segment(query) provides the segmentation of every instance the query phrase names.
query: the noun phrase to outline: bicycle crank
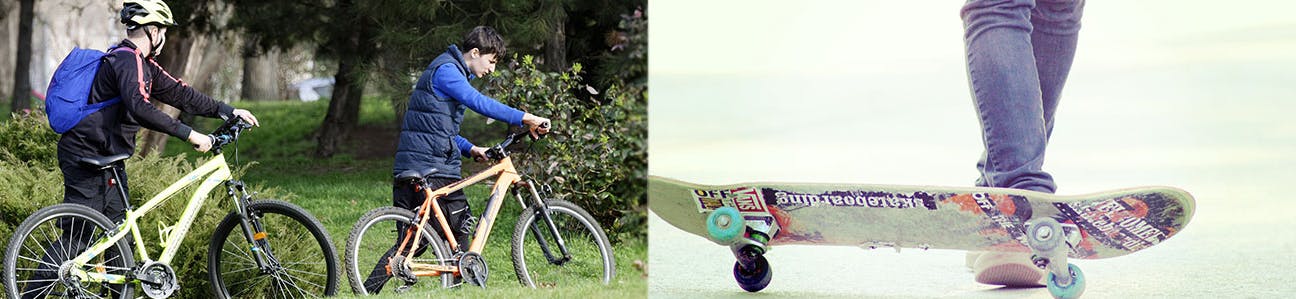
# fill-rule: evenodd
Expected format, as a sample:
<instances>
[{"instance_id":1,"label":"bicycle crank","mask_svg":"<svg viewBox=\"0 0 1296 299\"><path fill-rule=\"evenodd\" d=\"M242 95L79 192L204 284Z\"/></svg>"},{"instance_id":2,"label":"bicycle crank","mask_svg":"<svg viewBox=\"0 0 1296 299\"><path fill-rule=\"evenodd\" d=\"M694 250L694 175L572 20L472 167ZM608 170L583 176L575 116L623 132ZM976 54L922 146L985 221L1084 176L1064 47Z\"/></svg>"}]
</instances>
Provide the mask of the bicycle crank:
<instances>
[{"instance_id":1,"label":"bicycle crank","mask_svg":"<svg viewBox=\"0 0 1296 299\"><path fill-rule=\"evenodd\" d=\"M489 271L487 265L484 259L480 254L471 252L461 254L458 260L460 274L467 283L478 286L485 289Z\"/></svg>"},{"instance_id":2,"label":"bicycle crank","mask_svg":"<svg viewBox=\"0 0 1296 299\"><path fill-rule=\"evenodd\" d=\"M169 265L155 261L151 261L144 264L137 269L135 275L141 282L141 289L146 296L154 299L163 298L167 298L179 290L180 286L175 273Z\"/></svg>"}]
</instances>

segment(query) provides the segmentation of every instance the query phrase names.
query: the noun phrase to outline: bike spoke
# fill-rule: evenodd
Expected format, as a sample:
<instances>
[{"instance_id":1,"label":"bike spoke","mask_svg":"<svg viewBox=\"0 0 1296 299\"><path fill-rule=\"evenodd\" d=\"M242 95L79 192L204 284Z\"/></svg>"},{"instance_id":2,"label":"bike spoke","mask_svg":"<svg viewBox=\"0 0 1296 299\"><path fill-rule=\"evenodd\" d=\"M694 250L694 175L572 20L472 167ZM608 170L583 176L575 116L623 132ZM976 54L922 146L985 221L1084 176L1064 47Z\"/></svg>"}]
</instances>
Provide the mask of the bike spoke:
<instances>
[{"instance_id":1,"label":"bike spoke","mask_svg":"<svg viewBox=\"0 0 1296 299\"><path fill-rule=\"evenodd\" d=\"M328 277L326 276L328 275L319 273L307 271L288 268L284 268L283 270L296 273L306 274L314 276L323 277Z\"/></svg>"},{"instance_id":2,"label":"bike spoke","mask_svg":"<svg viewBox=\"0 0 1296 299\"><path fill-rule=\"evenodd\" d=\"M237 294L241 294L250 290L259 289L252 287L259 281L264 281L269 279L265 276L252 276L252 277L231 283L226 284L227 289L241 289ZM248 284L245 287L239 288L234 287L244 283Z\"/></svg>"},{"instance_id":3,"label":"bike spoke","mask_svg":"<svg viewBox=\"0 0 1296 299\"><path fill-rule=\"evenodd\" d=\"M66 251L60 251L60 250L64 244L54 242L50 240L46 229L43 225L40 229L40 235L45 241L44 245L38 242L36 245L41 248L41 250L46 253L42 256L51 254L51 250L55 251L53 253L55 257L52 257L56 260L64 260L67 255ZM37 233L34 229L32 233ZM57 244L58 246L53 246Z\"/></svg>"},{"instance_id":4,"label":"bike spoke","mask_svg":"<svg viewBox=\"0 0 1296 299\"><path fill-rule=\"evenodd\" d=\"M29 257L21 256L21 255L16 258L19 258L31 261L52 267L52 269L56 269L60 266L59 265L55 265L44 261L35 259ZM51 270L49 271L53 271L55 270Z\"/></svg>"},{"instance_id":5,"label":"bike spoke","mask_svg":"<svg viewBox=\"0 0 1296 299\"><path fill-rule=\"evenodd\" d=\"M259 269L252 267L245 267L240 270L234 271L224 271L220 272L227 275L239 273L243 272L254 271L259 270Z\"/></svg>"},{"instance_id":6,"label":"bike spoke","mask_svg":"<svg viewBox=\"0 0 1296 299\"><path fill-rule=\"evenodd\" d=\"M272 276L275 279L277 288L279 289L280 293L285 295L284 298L296 298L296 296L291 296L293 295L292 290L287 288L288 282L284 281L278 274Z\"/></svg>"},{"instance_id":7,"label":"bike spoke","mask_svg":"<svg viewBox=\"0 0 1296 299\"><path fill-rule=\"evenodd\" d=\"M320 290L324 289L324 286L320 285L292 275L285 273L279 275L283 280L304 295L315 297L311 293L307 292L297 284L297 280L311 285Z\"/></svg>"},{"instance_id":8,"label":"bike spoke","mask_svg":"<svg viewBox=\"0 0 1296 299\"><path fill-rule=\"evenodd\" d=\"M227 242L227 246L222 247L222 251L227 253L236 254L235 257L243 258L245 260L255 262L255 261L251 254L246 250L245 251L243 246L237 246L242 244L230 245ZM225 247L233 247L238 251L231 251Z\"/></svg>"},{"instance_id":9,"label":"bike spoke","mask_svg":"<svg viewBox=\"0 0 1296 299\"><path fill-rule=\"evenodd\" d=\"M53 288L59 284L49 284L43 287L31 290L21 292L19 297L24 297L28 294L33 292L37 292L37 298L44 297L48 295L47 290L52 292Z\"/></svg>"}]
</instances>

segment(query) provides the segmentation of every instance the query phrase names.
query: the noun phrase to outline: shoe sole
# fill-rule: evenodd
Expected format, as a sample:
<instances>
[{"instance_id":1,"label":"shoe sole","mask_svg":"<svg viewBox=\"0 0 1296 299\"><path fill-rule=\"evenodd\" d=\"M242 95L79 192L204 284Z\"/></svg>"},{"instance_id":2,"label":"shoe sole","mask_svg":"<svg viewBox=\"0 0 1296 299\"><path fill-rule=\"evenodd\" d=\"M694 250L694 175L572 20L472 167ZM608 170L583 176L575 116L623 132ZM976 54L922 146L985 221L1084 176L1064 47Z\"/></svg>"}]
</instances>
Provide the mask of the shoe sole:
<instances>
[{"instance_id":1,"label":"shoe sole","mask_svg":"<svg viewBox=\"0 0 1296 299\"><path fill-rule=\"evenodd\" d=\"M1040 283L1042 276L1038 270L1030 266L1019 264L1000 264L986 269L978 273L975 279L978 283L993 285L999 285L1011 287L1043 287Z\"/></svg>"}]
</instances>

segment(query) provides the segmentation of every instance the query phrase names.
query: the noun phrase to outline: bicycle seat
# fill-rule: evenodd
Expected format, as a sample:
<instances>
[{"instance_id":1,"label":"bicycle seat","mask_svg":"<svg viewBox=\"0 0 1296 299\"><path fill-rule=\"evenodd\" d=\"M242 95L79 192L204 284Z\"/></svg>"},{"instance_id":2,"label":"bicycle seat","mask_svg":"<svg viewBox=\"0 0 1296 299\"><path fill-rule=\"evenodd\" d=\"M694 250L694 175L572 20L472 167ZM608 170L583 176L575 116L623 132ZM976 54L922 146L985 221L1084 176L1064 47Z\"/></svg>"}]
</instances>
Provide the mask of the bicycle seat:
<instances>
[{"instance_id":1,"label":"bicycle seat","mask_svg":"<svg viewBox=\"0 0 1296 299\"><path fill-rule=\"evenodd\" d=\"M408 170L400 173L395 176L396 181L404 181L411 180L419 178L423 178L427 176L437 172L437 168L429 168L422 170Z\"/></svg>"},{"instance_id":2,"label":"bicycle seat","mask_svg":"<svg viewBox=\"0 0 1296 299\"><path fill-rule=\"evenodd\" d=\"M83 157L78 159L78 163L83 167L102 170L111 166L112 164L125 159L129 157L128 153L104 157Z\"/></svg>"}]
</instances>

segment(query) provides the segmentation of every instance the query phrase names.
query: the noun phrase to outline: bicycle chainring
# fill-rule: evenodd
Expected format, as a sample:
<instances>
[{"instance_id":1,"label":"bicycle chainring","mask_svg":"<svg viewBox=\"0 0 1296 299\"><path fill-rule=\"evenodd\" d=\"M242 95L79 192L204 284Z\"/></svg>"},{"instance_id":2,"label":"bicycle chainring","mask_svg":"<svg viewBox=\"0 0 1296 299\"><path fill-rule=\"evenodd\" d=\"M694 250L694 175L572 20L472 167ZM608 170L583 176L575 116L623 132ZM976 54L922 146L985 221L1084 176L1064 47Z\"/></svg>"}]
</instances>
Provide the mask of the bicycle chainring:
<instances>
[{"instance_id":1,"label":"bicycle chainring","mask_svg":"<svg viewBox=\"0 0 1296 299\"><path fill-rule=\"evenodd\" d=\"M484 259L480 254L472 252L468 252L460 255L458 262L460 273L464 280L467 283L485 288L485 284L487 280L489 272L487 265Z\"/></svg>"},{"instance_id":2,"label":"bicycle chainring","mask_svg":"<svg viewBox=\"0 0 1296 299\"><path fill-rule=\"evenodd\" d=\"M143 292L147 297L155 299L162 298L167 298L174 294L180 287L174 270L168 265L164 263L151 261L144 264L137 269L135 275L141 281L140 285Z\"/></svg>"}]
</instances>

